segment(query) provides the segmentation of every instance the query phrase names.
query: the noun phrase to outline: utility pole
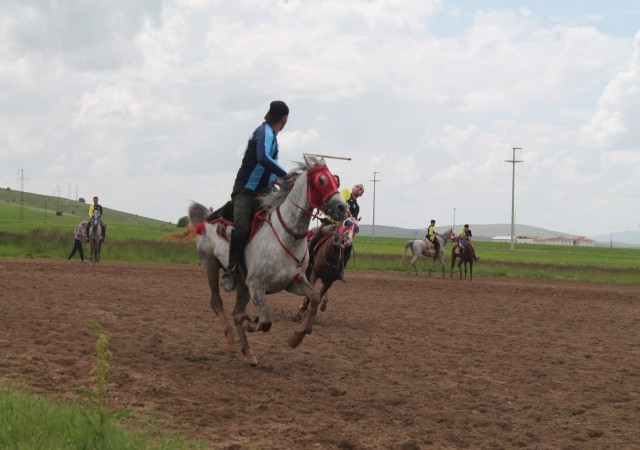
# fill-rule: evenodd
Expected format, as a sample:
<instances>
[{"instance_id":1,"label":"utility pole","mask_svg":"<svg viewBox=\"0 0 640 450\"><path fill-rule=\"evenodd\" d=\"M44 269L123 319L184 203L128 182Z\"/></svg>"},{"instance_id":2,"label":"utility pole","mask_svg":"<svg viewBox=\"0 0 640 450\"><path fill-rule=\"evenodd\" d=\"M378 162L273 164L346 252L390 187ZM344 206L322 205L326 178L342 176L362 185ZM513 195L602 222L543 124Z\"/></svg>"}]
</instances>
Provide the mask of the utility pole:
<instances>
[{"instance_id":1,"label":"utility pole","mask_svg":"<svg viewBox=\"0 0 640 450\"><path fill-rule=\"evenodd\" d=\"M615 227L610 227L610 248L613 248L613 230L617 228Z\"/></svg>"},{"instance_id":2,"label":"utility pole","mask_svg":"<svg viewBox=\"0 0 640 450\"><path fill-rule=\"evenodd\" d=\"M19 220L22 222L24 218L24 180L25 182L24 174L24 170L19 168L18 172L20 175L19 179L21 184L20 185L20 201Z\"/></svg>"},{"instance_id":3,"label":"utility pole","mask_svg":"<svg viewBox=\"0 0 640 450\"><path fill-rule=\"evenodd\" d=\"M505 162L512 163L512 191L511 214L511 223L510 250L514 252L515 240L515 200L515 164L517 163L524 162L521 160L515 160L515 154L516 150L522 150L522 148L518 148L514 147L512 160L505 160Z\"/></svg>"},{"instance_id":4,"label":"utility pole","mask_svg":"<svg viewBox=\"0 0 640 450\"><path fill-rule=\"evenodd\" d=\"M375 214L376 194L376 183L380 181L375 176L381 172L375 172L374 170L374 175L372 180L368 180L373 182L373 212L372 231L372 235L375 236Z\"/></svg>"},{"instance_id":5,"label":"utility pole","mask_svg":"<svg viewBox=\"0 0 640 450\"><path fill-rule=\"evenodd\" d=\"M453 220L452 229L455 230L455 217L456 209L454 206L453 211Z\"/></svg>"}]
</instances>

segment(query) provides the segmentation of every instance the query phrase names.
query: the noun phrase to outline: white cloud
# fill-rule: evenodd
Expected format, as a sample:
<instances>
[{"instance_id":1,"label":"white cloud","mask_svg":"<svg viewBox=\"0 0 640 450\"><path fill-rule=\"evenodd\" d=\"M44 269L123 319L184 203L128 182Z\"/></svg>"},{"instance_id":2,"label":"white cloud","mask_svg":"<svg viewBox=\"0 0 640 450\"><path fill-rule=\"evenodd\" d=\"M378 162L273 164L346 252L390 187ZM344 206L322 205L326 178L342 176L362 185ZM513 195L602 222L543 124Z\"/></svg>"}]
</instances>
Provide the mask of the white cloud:
<instances>
[{"instance_id":1,"label":"white cloud","mask_svg":"<svg viewBox=\"0 0 640 450\"><path fill-rule=\"evenodd\" d=\"M50 1L5 1L0 24L0 184L16 188L16 170L24 169L32 192L49 193L58 186L77 185L81 196L99 195L104 206L176 222L191 198L216 207L227 199L249 135L261 121L271 100L284 99L291 108L289 123L280 136L282 164L288 168L306 152L351 157L352 161L328 160L330 167L341 176L343 187L363 181L366 191L360 205L365 224L373 221L373 176L376 171L376 223L421 228L433 217L445 225L455 207L459 221L471 223L497 223L510 221L511 147L523 147L516 170L518 221L561 231L600 232L605 226L592 219L594 204L601 215L620 218L635 199L629 193L638 191L638 130L632 119L638 115L638 37L622 36L615 24L634 14L619 12L614 6L565 9L552 2L510 6L450 1L386 0L364 1L209 1L191 0L95 3ZM617 225L620 229L636 227L640 217L629 215Z\"/></svg>"},{"instance_id":2,"label":"white cloud","mask_svg":"<svg viewBox=\"0 0 640 450\"><path fill-rule=\"evenodd\" d=\"M586 147L603 150L616 149L631 150L635 154L640 152L640 130L637 125L637 119L640 115L640 32L635 36L635 52L627 68L619 73L610 81L599 100L598 105L591 120L582 129L581 143Z\"/></svg>"}]
</instances>

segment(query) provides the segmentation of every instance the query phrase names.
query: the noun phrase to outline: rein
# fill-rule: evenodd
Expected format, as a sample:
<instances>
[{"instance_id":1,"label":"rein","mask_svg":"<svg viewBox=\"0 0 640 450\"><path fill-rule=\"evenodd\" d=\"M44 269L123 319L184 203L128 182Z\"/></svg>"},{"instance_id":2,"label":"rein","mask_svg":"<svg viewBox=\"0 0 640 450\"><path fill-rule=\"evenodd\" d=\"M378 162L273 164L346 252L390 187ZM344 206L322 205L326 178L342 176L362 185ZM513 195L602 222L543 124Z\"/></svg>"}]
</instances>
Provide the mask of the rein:
<instances>
[{"instance_id":1,"label":"rein","mask_svg":"<svg viewBox=\"0 0 640 450\"><path fill-rule=\"evenodd\" d=\"M308 246L305 246L305 252L302 258L298 259L286 246L282 241L274 227L272 222L269 217L265 220L270 226L277 240L281 246L289 256L297 262L297 270L294 276L293 281L295 283L299 281L302 270L302 266L308 252ZM280 212L279 208L277 208L278 217L280 222L287 233L297 239L306 238L306 232L301 234L293 232L284 222Z\"/></svg>"}]
</instances>

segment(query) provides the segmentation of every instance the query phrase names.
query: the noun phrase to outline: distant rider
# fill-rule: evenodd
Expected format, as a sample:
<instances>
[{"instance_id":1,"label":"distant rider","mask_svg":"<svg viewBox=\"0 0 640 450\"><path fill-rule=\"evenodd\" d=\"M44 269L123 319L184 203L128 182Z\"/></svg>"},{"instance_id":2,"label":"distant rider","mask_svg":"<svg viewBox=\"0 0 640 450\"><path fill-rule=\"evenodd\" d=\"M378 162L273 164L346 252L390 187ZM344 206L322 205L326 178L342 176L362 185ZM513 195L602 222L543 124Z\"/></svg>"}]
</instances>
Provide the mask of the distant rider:
<instances>
[{"instance_id":1,"label":"distant rider","mask_svg":"<svg viewBox=\"0 0 640 450\"><path fill-rule=\"evenodd\" d=\"M93 196L93 202L89 208L89 220L87 225L86 236L88 240L92 223L93 215L95 210L99 211L101 219L103 215L103 208L98 202L99 198L97 196ZM101 242L105 242L106 238L106 234L107 224L102 220L102 231L101 233L102 237Z\"/></svg>"},{"instance_id":2,"label":"distant rider","mask_svg":"<svg viewBox=\"0 0 640 450\"><path fill-rule=\"evenodd\" d=\"M425 237L428 240L432 243L433 243L435 250L436 255L440 252L440 244L438 239L437 238L438 234L435 230L436 221L433 218L430 222L430 226L428 228L427 233Z\"/></svg>"}]
</instances>

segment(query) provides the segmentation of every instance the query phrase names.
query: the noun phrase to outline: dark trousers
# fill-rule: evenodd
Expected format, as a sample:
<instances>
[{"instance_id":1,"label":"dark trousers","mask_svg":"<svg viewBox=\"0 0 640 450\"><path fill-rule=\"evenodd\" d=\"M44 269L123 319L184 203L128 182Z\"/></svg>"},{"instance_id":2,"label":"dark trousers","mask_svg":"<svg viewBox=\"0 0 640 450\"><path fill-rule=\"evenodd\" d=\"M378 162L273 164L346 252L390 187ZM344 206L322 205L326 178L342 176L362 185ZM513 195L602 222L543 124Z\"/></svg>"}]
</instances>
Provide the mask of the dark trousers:
<instances>
[{"instance_id":1,"label":"dark trousers","mask_svg":"<svg viewBox=\"0 0 640 450\"><path fill-rule=\"evenodd\" d=\"M226 269L236 271L243 260L245 245L250 232L251 221L254 214L254 201L256 197L256 193L245 189L234 189L232 194L233 208L233 229L230 240L229 257L229 263Z\"/></svg>"},{"instance_id":2,"label":"dark trousers","mask_svg":"<svg viewBox=\"0 0 640 450\"><path fill-rule=\"evenodd\" d=\"M69 260L75 255L76 251L79 252L80 257L83 262L84 260L84 252L83 243L81 239L74 239L74 246L68 258Z\"/></svg>"}]
</instances>

